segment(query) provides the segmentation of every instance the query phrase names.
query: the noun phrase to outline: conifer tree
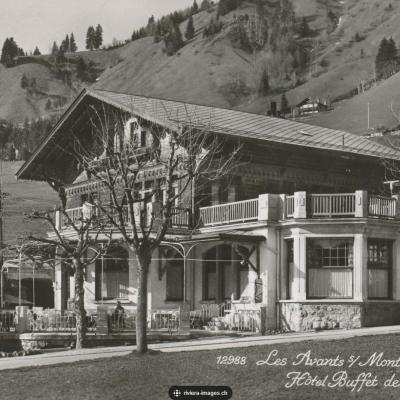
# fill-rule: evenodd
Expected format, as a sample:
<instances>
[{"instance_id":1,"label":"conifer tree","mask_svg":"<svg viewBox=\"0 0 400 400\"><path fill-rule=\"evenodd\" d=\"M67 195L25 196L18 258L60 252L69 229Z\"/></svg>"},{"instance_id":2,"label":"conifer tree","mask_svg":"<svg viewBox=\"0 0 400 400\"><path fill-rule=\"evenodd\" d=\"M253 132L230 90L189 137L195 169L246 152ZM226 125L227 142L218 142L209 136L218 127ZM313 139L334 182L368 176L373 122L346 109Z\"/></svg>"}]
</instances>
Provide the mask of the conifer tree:
<instances>
[{"instance_id":1,"label":"conifer tree","mask_svg":"<svg viewBox=\"0 0 400 400\"><path fill-rule=\"evenodd\" d=\"M269 77L266 68L264 68L261 78L259 90L260 94L264 96L268 95L268 94L270 90Z\"/></svg>"},{"instance_id":2,"label":"conifer tree","mask_svg":"<svg viewBox=\"0 0 400 400\"><path fill-rule=\"evenodd\" d=\"M164 41L167 55L172 55L176 53L183 45L183 41L181 32L179 27L177 23L172 23L170 27L168 32L164 35Z\"/></svg>"},{"instance_id":3,"label":"conifer tree","mask_svg":"<svg viewBox=\"0 0 400 400\"><path fill-rule=\"evenodd\" d=\"M78 48L77 47L76 41L75 40L74 35L72 32L70 35L70 51L72 52L76 52Z\"/></svg>"},{"instance_id":4,"label":"conifer tree","mask_svg":"<svg viewBox=\"0 0 400 400\"><path fill-rule=\"evenodd\" d=\"M94 47L95 49L99 49L101 46L103 42L103 30L100 24L98 24L95 30L94 37Z\"/></svg>"},{"instance_id":5,"label":"conifer tree","mask_svg":"<svg viewBox=\"0 0 400 400\"><path fill-rule=\"evenodd\" d=\"M193 14L197 13L199 8L197 3L196 0L194 0L194 2L191 10Z\"/></svg>"},{"instance_id":6,"label":"conifer tree","mask_svg":"<svg viewBox=\"0 0 400 400\"><path fill-rule=\"evenodd\" d=\"M24 51L20 48L18 46L13 37L9 37L11 38L6 38L4 42L0 59L0 62L7 67L10 67L15 65L15 59L16 57L25 55Z\"/></svg>"},{"instance_id":7,"label":"conifer tree","mask_svg":"<svg viewBox=\"0 0 400 400\"><path fill-rule=\"evenodd\" d=\"M87 31L86 38L86 49L91 50L93 50L95 47L95 34L96 36L95 30L93 26L90 26Z\"/></svg>"},{"instance_id":8,"label":"conifer tree","mask_svg":"<svg viewBox=\"0 0 400 400\"><path fill-rule=\"evenodd\" d=\"M192 18L192 14L189 18L186 30L185 36L187 40L189 40L193 38L195 33L193 17Z\"/></svg>"},{"instance_id":9,"label":"conifer tree","mask_svg":"<svg viewBox=\"0 0 400 400\"><path fill-rule=\"evenodd\" d=\"M288 100L285 93L283 93L281 97L280 108L281 113L283 116L291 111L290 110L290 109Z\"/></svg>"},{"instance_id":10,"label":"conifer tree","mask_svg":"<svg viewBox=\"0 0 400 400\"><path fill-rule=\"evenodd\" d=\"M56 56L58 54L59 48L56 42L54 40L51 53L53 55L51 56Z\"/></svg>"},{"instance_id":11,"label":"conifer tree","mask_svg":"<svg viewBox=\"0 0 400 400\"><path fill-rule=\"evenodd\" d=\"M42 54L41 53L38 47L39 46L36 46L33 53L34 56L38 56Z\"/></svg>"},{"instance_id":12,"label":"conifer tree","mask_svg":"<svg viewBox=\"0 0 400 400\"><path fill-rule=\"evenodd\" d=\"M60 50L61 48L63 52L69 52L70 46L70 41L68 33L65 38L62 42L60 46Z\"/></svg>"}]
</instances>

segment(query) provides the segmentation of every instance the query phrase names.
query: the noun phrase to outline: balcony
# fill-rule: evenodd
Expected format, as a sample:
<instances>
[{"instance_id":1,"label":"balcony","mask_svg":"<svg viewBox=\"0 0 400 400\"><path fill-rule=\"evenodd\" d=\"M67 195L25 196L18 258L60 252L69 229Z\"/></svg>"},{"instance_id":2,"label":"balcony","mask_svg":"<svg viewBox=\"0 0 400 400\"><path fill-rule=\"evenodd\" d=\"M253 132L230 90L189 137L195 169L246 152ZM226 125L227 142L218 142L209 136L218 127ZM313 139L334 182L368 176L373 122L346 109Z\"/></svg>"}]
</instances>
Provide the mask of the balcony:
<instances>
[{"instance_id":1,"label":"balcony","mask_svg":"<svg viewBox=\"0 0 400 400\"><path fill-rule=\"evenodd\" d=\"M65 230L70 229L72 225L78 226L82 224L82 222L87 221L94 216L99 219L103 218L107 220L108 216L103 213L100 208L93 205L84 205L84 206L65 210L68 217L57 211L56 216L56 226L58 230ZM153 213L157 215L158 203L148 203L143 209L139 203L134 205L135 219L136 225L139 226L142 219L144 222L145 226L150 226L151 220ZM190 210L185 208L175 207L172 210L172 216L170 226L172 228L182 228L186 229L190 227ZM130 224L131 221L127 206L125 206L123 210L123 219L126 224ZM116 212L114 217L117 217Z\"/></svg>"},{"instance_id":2,"label":"balcony","mask_svg":"<svg viewBox=\"0 0 400 400\"><path fill-rule=\"evenodd\" d=\"M297 192L293 195L265 194L253 199L206 207L200 207L199 212L199 218L197 226L201 228L208 228L233 224L245 224L269 221L276 221L298 219L370 218L400 220L400 203L396 196L392 198L374 195L369 195L364 191L357 191L352 193L330 194L309 194L305 192ZM70 220L58 212L57 225L60 229L69 229L72 223L78 225L91 217L95 213L97 217L101 219L101 210L94 206L85 206L66 210ZM192 226L190 209L175 207L173 211L173 215L171 219L171 228L182 228L187 229ZM145 220L145 225L149 227L151 215L157 213L158 203L150 203L143 209L139 203L135 206L136 221ZM130 224L128 209L125 207L123 216L125 223Z\"/></svg>"},{"instance_id":3,"label":"balcony","mask_svg":"<svg viewBox=\"0 0 400 400\"><path fill-rule=\"evenodd\" d=\"M293 195L264 194L254 199L200 208L199 212L200 218L200 225L204 228L224 225L262 221L274 221L295 219L340 218L363 218L372 217L384 219L400 219L399 199L373 195L369 195L364 191L357 191L352 193L328 194L309 194L305 192L297 192Z\"/></svg>"}]
</instances>

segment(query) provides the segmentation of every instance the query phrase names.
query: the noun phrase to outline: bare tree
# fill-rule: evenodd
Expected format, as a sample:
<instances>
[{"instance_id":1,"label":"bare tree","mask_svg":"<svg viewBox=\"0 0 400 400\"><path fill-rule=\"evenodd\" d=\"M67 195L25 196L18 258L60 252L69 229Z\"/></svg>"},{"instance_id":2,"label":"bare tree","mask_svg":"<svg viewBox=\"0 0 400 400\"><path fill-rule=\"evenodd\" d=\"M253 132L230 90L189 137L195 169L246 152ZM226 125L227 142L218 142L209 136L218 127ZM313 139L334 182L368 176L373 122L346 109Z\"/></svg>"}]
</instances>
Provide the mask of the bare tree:
<instances>
[{"instance_id":1,"label":"bare tree","mask_svg":"<svg viewBox=\"0 0 400 400\"><path fill-rule=\"evenodd\" d=\"M32 258L34 254L40 254L40 249L43 253L43 246L36 246L33 244L46 245L54 250L55 257L61 257L63 261L71 267L74 273L75 283L75 298L74 298L76 321L76 349L81 349L84 345L86 330L86 315L84 299L84 290L85 270L88 265L92 264L95 260L103 255L110 245L112 234L104 230L105 225L104 221L97 219L95 214L91 212L82 212L78 218L72 218L65 208L65 201L63 200L63 206L55 210L39 212L35 211L26 216L28 219L39 220L47 224L51 229L51 235L48 237L38 237L32 234L28 235L28 240L33 241L29 248L28 255ZM65 235L59 222L62 217L63 223L74 233L73 237ZM99 247L99 237L101 233L104 245Z\"/></svg>"},{"instance_id":2,"label":"bare tree","mask_svg":"<svg viewBox=\"0 0 400 400\"><path fill-rule=\"evenodd\" d=\"M154 251L160 246L173 222L182 213L188 212L191 228L195 225L195 209L199 196L212 181L228 176L237 165L235 161L240 147L237 141L233 144L212 133L212 118L206 123L200 122L192 112L186 110L184 119L175 115L167 115L170 126L166 127L144 119L132 117L133 113L122 112L104 106L100 109L91 106L90 113L91 129L90 140L78 137L74 132L70 132L74 140L73 150L68 150L88 176L100 183L104 193L100 196L95 205L97 214L120 234L123 241L135 255L137 264L138 278L138 292L136 326L137 351L143 353L147 351L147 299L148 275ZM158 171L157 180L151 171ZM179 205L184 205L188 210L182 210Z\"/></svg>"}]
</instances>

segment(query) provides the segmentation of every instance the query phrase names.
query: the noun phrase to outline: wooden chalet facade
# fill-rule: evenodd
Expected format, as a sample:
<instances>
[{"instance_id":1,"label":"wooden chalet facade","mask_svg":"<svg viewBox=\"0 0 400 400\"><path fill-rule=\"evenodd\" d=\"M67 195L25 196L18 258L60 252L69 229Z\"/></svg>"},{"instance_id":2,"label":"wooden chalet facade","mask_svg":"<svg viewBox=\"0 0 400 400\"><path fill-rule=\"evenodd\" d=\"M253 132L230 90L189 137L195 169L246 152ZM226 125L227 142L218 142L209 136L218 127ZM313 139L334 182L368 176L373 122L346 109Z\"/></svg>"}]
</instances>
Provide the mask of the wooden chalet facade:
<instances>
[{"instance_id":1,"label":"wooden chalet facade","mask_svg":"<svg viewBox=\"0 0 400 400\"><path fill-rule=\"evenodd\" d=\"M352 134L261 115L99 90L84 90L73 103L50 134L17 173L18 179L59 181L66 185L66 203L72 218L79 219L88 203L93 205L102 192L97 182L89 179L67 152L59 150L71 146L73 135L85 135L90 128L86 109L108 107L128 113L142 125L139 141L141 151L151 144L151 123L178 132L189 112L194 124L241 145L240 166L227 178L209 183L206 190L196 194L202 205L191 213L189 197L184 195L176 204L177 212L169 233L154 259L150 272L148 297L149 309L172 308L186 304L193 311L210 304L224 304L229 300L239 309L249 307L265 309L267 329L284 328L295 330L320 329L400 323L400 234L399 203L395 197L382 197L384 174L382 159L400 160L400 152ZM118 299L128 309L135 309L137 294L135 256L122 247L89 267L86 272L85 300L88 311L107 304L112 311ZM55 307L60 310L67 308L73 295L73 278L61 260L55 270ZM139 192L147 192L162 176L162 171L155 166L144 173ZM57 224L62 235L73 235L61 219Z\"/></svg>"}]
</instances>

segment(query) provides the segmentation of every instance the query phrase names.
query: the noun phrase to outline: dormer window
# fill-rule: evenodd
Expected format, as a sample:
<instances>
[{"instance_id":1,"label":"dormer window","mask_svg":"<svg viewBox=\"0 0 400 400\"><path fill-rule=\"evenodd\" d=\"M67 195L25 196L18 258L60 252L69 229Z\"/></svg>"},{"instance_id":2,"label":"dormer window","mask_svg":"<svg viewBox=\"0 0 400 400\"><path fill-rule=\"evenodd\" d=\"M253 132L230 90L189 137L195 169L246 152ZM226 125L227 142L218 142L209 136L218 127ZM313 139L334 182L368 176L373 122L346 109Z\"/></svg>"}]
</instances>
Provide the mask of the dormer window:
<instances>
[{"instance_id":1,"label":"dormer window","mask_svg":"<svg viewBox=\"0 0 400 400\"><path fill-rule=\"evenodd\" d=\"M131 118L127 123L125 127L124 144L126 147L141 148L147 147L149 145L147 136L147 132L140 126L138 120L135 118Z\"/></svg>"}]
</instances>

